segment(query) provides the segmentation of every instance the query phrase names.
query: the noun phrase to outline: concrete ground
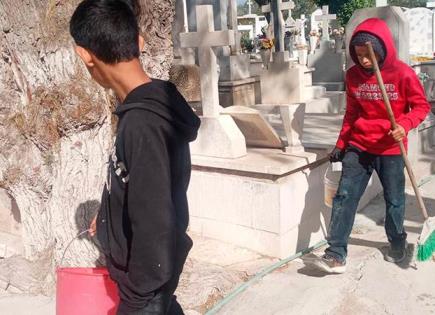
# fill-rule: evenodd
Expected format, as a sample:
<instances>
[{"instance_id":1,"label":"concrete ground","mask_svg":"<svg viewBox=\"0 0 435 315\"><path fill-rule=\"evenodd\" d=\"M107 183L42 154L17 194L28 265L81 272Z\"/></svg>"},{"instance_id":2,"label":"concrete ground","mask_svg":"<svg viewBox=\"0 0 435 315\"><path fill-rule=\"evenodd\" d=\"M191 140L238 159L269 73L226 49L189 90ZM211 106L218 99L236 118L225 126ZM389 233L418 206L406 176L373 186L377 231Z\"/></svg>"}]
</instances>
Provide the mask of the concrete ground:
<instances>
[{"instance_id":1,"label":"concrete ground","mask_svg":"<svg viewBox=\"0 0 435 315\"><path fill-rule=\"evenodd\" d=\"M299 315L334 314L340 315L379 314L410 315L419 314L435 314L435 261L420 263L414 261L413 252L422 221L411 189L407 193L407 218L405 224L409 236L410 252L408 259L399 265L385 262L383 258L384 247L387 243L383 227L384 202L382 196L378 196L357 216L349 247L348 270L344 275L327 275L315 270L309 263L313 254L307 255L288 264L257 282L221 309L218 314L222 315L227 314L250 315L259 314L295 314ZM427 207L431 212L430 216L435 216L435 179L421 186ZM324 248L318 250L316 254L322 254Z\"/></svg>"},{"instance_id":2,"label":"concrete ground","mask_svg":"<svg viewBox=\"0 0 435 315\"><path fill-rule=\"evenodd\" d=\"M342 275L325 275L313 269L308 263L312 253L287 264L256 282L245 291L237 296L217 312L217 314L257 315L282 314L312 315L321 314L355 315L366 314L392 314L396 315L435 314L435 261L424 263L415 263L411 252L405 263L396 265L385 262L382 255L383 247L387 244L383 228L384 199L380 196L375 199L357 216L349 247L348 272ZM195 245L187 262L177 293L178 299L187 315L204 314L233 290L252 277L259 271L277 262L277 260L262 256L245 249L236 247L216 241L193 236ZM55 315L55 301L54 297L0 294L0 315ZM408 232L411 251L420 232L421 220L412 191L407 189L407 219L405 225ZM429 211L435 217L435 178L421 186ZM317 251L320 255L323 248Z\"/></svg>"}]
</instances>

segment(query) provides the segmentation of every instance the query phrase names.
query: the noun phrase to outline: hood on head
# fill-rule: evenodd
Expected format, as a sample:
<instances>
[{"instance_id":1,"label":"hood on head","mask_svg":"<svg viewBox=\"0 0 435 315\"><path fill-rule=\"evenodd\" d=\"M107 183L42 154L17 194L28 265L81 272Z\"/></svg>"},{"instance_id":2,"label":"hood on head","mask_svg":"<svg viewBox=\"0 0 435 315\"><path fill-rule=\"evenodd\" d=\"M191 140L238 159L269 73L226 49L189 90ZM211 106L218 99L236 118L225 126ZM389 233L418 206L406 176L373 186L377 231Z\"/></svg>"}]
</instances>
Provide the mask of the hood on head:
<instances>
[{"instance_id":1,"label":"hood on head","mask_svg":"<svg viewBox=\"0 0 435 315\"><path fill-rule=\"evenodd\" d=\"M397 50L395 46L393 37L391 32L386 22L381 19L377 18L370 18L365 20L357 26L353 33L350 43L357 33L361 32L365 32L375 36L382 42L385 48L385 53L386 55L381 68L386 68L394 64L397 59ZM352 59L356 65L360 65L358 59L356 55L354 46L351 45L349 48L349 52Z\"/></svg>"},{"instance_id":2,"label":"hood on head","mask_svg":"<svg viewBox=\"0 0 435 315\"><path fill-rule=\"evenodd\" d=\"M125 103L117 107L114 113L115 114L120 117L128 111L134 109L140 109L149 111L154 113L166 120L174 126L186 140L190 142L196 139L198 130L200 125L200 120L176 88L175 85L169 82L155 79L151 82L140 87L144 95L143 99L139 102L129 103Z\"/></svg>"}]
</instances>

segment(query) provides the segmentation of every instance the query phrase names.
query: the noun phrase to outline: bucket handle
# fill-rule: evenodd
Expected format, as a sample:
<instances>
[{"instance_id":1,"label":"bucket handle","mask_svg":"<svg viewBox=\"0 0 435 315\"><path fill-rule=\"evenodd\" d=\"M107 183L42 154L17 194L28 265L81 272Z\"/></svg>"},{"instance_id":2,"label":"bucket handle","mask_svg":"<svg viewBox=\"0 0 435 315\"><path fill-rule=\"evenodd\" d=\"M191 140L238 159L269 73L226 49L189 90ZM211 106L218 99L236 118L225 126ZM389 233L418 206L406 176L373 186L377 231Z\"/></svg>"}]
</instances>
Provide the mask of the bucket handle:
<instances>
[{"instance_id":1,"label":"bucket handle","mask_svg":"<svg viewBox=\"0 0 435 315\"><path fill-rule=\"evenodd\" d=\"M62 266L64 258L65 258L66 253L73 242L83 235L91 231L91 229L87 229L79 233L69 242L64 251L61 258L60 262L58 266Z\"/></svg>"}]
</instances>

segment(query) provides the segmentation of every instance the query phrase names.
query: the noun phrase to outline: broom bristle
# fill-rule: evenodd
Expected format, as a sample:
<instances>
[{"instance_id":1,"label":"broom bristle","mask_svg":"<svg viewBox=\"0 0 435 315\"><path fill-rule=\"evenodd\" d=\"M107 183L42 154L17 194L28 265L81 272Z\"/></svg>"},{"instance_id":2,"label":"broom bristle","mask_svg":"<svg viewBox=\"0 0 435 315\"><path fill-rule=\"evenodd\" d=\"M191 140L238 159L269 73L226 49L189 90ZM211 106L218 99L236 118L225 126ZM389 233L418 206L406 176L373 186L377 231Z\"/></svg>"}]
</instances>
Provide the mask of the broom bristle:
<instances>
[{"instance_id":1,"label":"broom bristle","mask_svg":"<svg viewBox=\"0 0 435 315\"><path fill-rule=\"evenodd\" d=\"M435 252L435 231L431 233L431 234L423 244L419 244L418 246L417 259L419 261L426 261L430 259Z\"/></svg>"}]
</instances>

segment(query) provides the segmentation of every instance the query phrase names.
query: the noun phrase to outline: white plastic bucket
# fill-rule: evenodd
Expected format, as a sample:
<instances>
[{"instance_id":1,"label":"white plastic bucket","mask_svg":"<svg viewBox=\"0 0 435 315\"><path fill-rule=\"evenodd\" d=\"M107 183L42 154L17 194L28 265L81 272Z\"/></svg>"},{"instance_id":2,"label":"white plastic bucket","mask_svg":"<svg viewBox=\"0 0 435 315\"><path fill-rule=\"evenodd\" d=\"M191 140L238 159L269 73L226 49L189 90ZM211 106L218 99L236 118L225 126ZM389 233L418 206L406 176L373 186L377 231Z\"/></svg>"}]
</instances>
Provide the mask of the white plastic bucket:
<instances>
[{"instance_id":1,"label":"white plastic bucket","mask_svg":"<svg viewBox=\"0 0 435 315\"><path fill-rule=\"evenodd\" d=\"M333 200L335 196L338 189L339 183L341 176L341 171L342 167L341 162L336 162L338 163L331 163L328 167L325 173L324 178L324 202L327 207L332 208Z\"/></svg>"}]
</instances>

